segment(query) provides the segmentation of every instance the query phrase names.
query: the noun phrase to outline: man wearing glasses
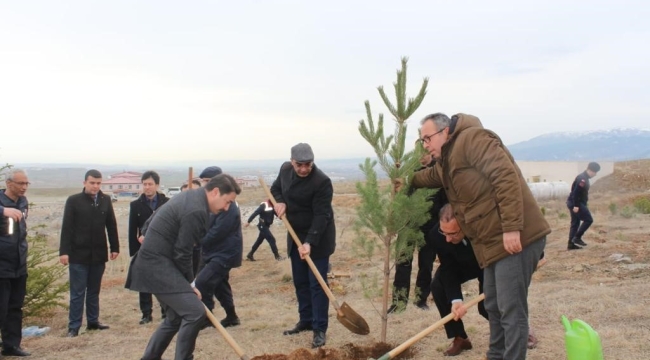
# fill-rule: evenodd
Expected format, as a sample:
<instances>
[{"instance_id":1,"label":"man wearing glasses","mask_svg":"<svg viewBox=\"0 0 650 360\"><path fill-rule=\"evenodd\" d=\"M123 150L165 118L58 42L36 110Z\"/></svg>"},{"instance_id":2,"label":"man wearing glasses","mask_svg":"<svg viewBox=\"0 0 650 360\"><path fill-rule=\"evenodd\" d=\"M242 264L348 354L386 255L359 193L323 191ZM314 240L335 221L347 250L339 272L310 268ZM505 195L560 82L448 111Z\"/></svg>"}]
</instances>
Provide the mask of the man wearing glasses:
<instances>
[{"instance_id":1,"label":"man wearing glasses","mask_svg":"<svg viewBox=\"0 0 650 360\"><path fill-rule=\"evenodd\" d=\"M2 349L1 354L5 356L27 356L31 355L20 347L22 336L22 320L23 314L22 309L26 292L27 272L27 253L28 249L26 220L28 212L28 202L25 196L29 183L26 172L15 168L9 172L6 181L7 188L0 191L0 326L2 337Z\"/></svg>"},{"instance_id":2,"label":"man wearing glasses","mask_svg":"<svg viewBox=\"0 0 650 360\"><path fill-rule=\"evenodd\" d=\"M299 143L291 148L291 161L284 163L270 190L277 202L275 209L280 218L286 213L289 222L303 244L298 248L288 233L287 236L287 248L291 261L292 275L299 307L299 321L293 329L284 331L284 335L292 335L304 331L313 330L312 349L325 345L328 320L329 300L308 265L303 259L309 255L323 279L327 282L327 273L330 255L334 253L336 233L332 206L333 190L331 179L314 164L314 155L309 144Z\"/></svg>"},{"instance_id":3,"label":"man wearing glasses","mask_svg":"<svg viewBox=\"0 0 650 360\"><path fill-rule=\"evenodd\" d=\"M485 307L489 315L490 329L490 347L487 353L488 360L503 359L522 360L526 358L529 329L528 324L528 288L546 242L546 237L551 230L512 156L496 133L483 128L479 118L470 115L458 114L450 118L440 112L426 116L421 122L421 140L426 150L437 160L435 166L415 173L411 184L415 187L444 188L459 225L472 246L479 265L484 271Z\"/></svg>"},{"instance_id":4,"label":"man wearing glasses","mask_svg":"<svg viewBox=\"0 0 650 360\"><path fill-rule=\"evenodd\" d=\"M444 326L449 339L454 339L451 345L443 354L447 356L456 356L464 350L472 349L472 345L464 328L463 322L459 319L464 315L463 298L461 286L464 282L474 279L478 279L479 293L483 293L483 272L477 262L470 242L465 239L465 235L461 229L454 215L453 209L450 204L445 204L439 212L439 225L428 233L427 239L434 251L434 258L437 254L440 263L431 282L431 288L436 306L442 318L453 312L458 315L454 321L447 322ZM485 308L483 300L478 305L478 312L488 320L488 315Z\"/></svg>"}]
</instances>

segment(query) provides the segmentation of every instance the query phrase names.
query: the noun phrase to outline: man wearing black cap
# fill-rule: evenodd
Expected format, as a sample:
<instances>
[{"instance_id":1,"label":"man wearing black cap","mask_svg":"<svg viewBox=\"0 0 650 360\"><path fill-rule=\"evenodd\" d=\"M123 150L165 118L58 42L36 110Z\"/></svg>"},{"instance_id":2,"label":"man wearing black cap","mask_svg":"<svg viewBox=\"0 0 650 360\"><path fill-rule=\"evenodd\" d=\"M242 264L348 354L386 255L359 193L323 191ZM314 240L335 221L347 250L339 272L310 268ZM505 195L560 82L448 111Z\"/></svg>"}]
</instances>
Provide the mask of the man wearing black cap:
<instances>
[{"instance_id":1,"label":"man wearing black cap","mask_svg":"<svg viewBox=\"0 0 650 360\"><path fill-rule=\"evenodd\" d=\"M568 250L576 250L588 245L581 238L587 230L593 223L593 219L587 205L588 199L588 194L590 186L590 179L597 175L600 170L600 165L596 162L590 162L586 170L578 175L572 184L571 188L571 192L567 200L567 206L570 210L571 220L568 245Z\"/></svg>"},{"instance_id":2,"label":"man wearing black cap","mask_svg":"<svg viewBox=\"0 0 650 360\"><path fill-rule=\"evenodd\" d=\"M283 164L276 179L271 186L271 192L277 203L275 210L279 218L286 214L287 220L295 231L302 245L298 247L287 233L287 248L291 261L292 275L299 307L299 321L294 328L284 331L284 335L290 335L309 330L313 331L312 347L316 348L325 345L328 320L329 300L308 265L303 259L309 255L323 279L327 282L327 273L330 255L335 251L335 226L332 206L333 190L331 179L314 164L314 154L309 144L299 143L291 148L291 160Z\"/></svg>"},{"instance_id":3,"label":"man wearing black cap","mask_svg":"<svg viewBox=\"0 0 650 360\"><path fill-rule=\"evenodd\" d=\"M215 305L213 296L215 296L226 313L226 317L221 320L221 325L225 327L236 326L240 324L240 320L236 314L232 291L229 281L229 275L231 268L241 267L243 251L243 242L241 214L237 202L233 202L227 210L218 214L211 215L208 223L209 229L205 236L200 241L201 264L196 275L196 286L202 294L202 300L211 312ZM211 178L222 173L221 167L212 166L203 170L200 175L201 180L209 182ZM206 321L207 326L211 325L210 321Z\"/></svg>"},{"instance_id":4,"label":"man wearing black cap","mask_svg":"<svg viewBox=\"0 0 650 360\"><path fill-rule=\"evenodd\" d=\"M203 184L203 186L209 182L211 178L218 175L222 173L222 169L220 167L216 166L209 166L203 170L199 176L200 179Z\"/></svg>"}]
</instances>

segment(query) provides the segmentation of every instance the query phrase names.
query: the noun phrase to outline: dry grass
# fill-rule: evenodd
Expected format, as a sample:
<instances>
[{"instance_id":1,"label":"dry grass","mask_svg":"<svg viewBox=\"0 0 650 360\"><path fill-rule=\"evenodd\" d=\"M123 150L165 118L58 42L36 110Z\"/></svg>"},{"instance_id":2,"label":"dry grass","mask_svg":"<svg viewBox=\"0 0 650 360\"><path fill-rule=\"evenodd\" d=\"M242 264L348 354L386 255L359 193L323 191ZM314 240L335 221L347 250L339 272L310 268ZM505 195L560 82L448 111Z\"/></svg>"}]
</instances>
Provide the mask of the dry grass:
<instances>
[{"instance_id":1,"label":"dry grass","mask_svg":"<svg viewBox=\"0 0 650 360\"><path fill-rule=\"evenodd\" d=\"M605 193L592 194L595 223L584 239L590 244L585 250L566 252L566 241L569 222L563 201L551 201L542 203L554 232L549 236L546 252L549 261L534 277L529 296L531 323L540 341L538 348L529 352L528 359L565 359L564 331L560 321L560 315L581 319L592 325L600 333L606 359L650 359L650 319L648 289L649 271L607 259L612 253L622 253L638 264L650 264L650 244L647 225L650 216L639 214L631 219L609 214L608 205L613 201L624 205L634 194ZM66 339L67 311L59 310L46 319L29 319L25 325L51 326L52 331L44 337L24 339L23 347L32 352L32 359L60 359L81 358L104 359L136 359L140 357L159 319L159 311L154 311L154 324L139 326L138 295L123 288L128 262L127 232L128 200L120 200L115 204L120 230L122 253L118 260L109 263L104 278L101 297L101 321L111 325L111 330L99 332L82 332L78 338ZM307 357L307 353L316 356L318 352L306 351L311 341L311 333L303 333L293 336L282 336L282 330L292 327L297 320L297 310L288 261L276 262L267 244L263 244L256 254L257 262L244 262L243 266L231 272L232 285L242 326L229 329L230 334L251 358L275 354L276 359ZM337 321L331 310L327 344L331 357L352 346L374 346L379 342L380 318L374 308L379 306L379 299L368 299L363 296L360 277L377 272L375 266L355 258L351 243L355 234L348 228L356 216L353 207L357 202L353 183L336 184L335 201L339 237L337 251L331 260L335 272L350 273L351 278L340 278L330 282L339 302L345 301L369 322L371 334L367 336L353 335ZM81 189L51 194L30 190L30 200L35 204L30 215L30 225L45 224L51 236L50 245L57 248L62 207L66 196ZM389 317L388 340L393 346L401 343L440 318L432 301L428 313L409 305L405 312ZM196 359L238 359L236 355L215 329L207 329L200 333L195 354ZM461 354L457 359L478 359L488 347L488 325L475 310L471 310L465 322L475 349ZM412 359L439 358L449 342L441 328L413 346ZM261 189L246 188L238 200L243 207L255 207L265 197ZM244 247L247 252L257 235L256 228L244 228ZM284 228L280 225L272 227L280 249L286 249ZM464 285L468 298L478 295L476 281ZM173 342L166 354L166 358L173 358ZM225 315L218 307L214 312L219 319Z\"/></svg>"}]
</instances>

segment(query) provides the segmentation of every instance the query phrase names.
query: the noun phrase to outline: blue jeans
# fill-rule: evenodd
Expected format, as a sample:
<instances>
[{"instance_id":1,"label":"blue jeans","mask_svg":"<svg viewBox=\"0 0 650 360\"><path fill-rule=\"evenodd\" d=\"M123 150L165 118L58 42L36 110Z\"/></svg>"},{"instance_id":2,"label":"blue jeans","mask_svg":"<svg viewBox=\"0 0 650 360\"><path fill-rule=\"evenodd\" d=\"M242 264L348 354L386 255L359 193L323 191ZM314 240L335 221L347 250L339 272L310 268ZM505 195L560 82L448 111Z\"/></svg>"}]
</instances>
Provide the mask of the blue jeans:
<instances>
[{"instance_id":1,"label":"blue jeans","mask_svg":"<svg viewBox=\"0 0 650 360\"><path fill-rule=\"evenodd\" d=\"M297 248L292 245L290 254L293 280L296 291L299 309L299 322L307 324L312 324L313 330L317 330L326 332L328 327L328 320L329 300L323 289L314 275L308 264L305 260L301 260ZM318 271L327 284L327 272L329 261L329 255L328 257L317 259L312 259Z\"/></svg>"},{"instance_id":2,"label":"blue jeans","mask_svg":"<svg viewBox=\"0 0 650 360\"><path fill-rule=\"evenodd\" d=\"M86 264L75 264L69 263L69 270L70 292L69 320L69 329L78 329L81 327L84 307L84 299L86 306L86 315L88 324L99 322L99 295L101 287L101 282L105 268L105 263L88 265Z\"/></svg>"}]
</instances>

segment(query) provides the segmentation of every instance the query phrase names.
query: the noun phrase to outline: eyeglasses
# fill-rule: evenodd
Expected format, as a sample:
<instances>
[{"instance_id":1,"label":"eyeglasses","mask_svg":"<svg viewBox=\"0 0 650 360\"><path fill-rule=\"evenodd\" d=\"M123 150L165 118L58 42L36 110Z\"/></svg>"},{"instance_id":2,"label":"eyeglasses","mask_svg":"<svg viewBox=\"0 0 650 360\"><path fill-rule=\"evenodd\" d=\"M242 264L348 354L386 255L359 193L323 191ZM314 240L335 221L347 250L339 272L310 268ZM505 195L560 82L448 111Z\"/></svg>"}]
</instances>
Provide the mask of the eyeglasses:
<instances>
[{"instance_id":1,"label":"eyeglasses","mask_svg":"<svg viewBox=\"0 0 650 360\"><path fill-rule=\"evenodd\" d=\"M429 144L431 140L432 137L440 133L446 129L447 128L444 128L430 135L424 136L422 138L418 139L419 142L424 145L425 144Z\"/></svg>"},{"instance_id":2,"label":"eyeglasses","mask_svg":"<svg viewBox=\"0 0 650 360\"><path fill-rule=\"evenodd\" d=\"M457 231L452 233L448 233L443 231L439 228L438 227L438 232L441 234L445 236L451 237L455 237L455 236L459 235L460 231L460 229Z\"/></svg>"},{"instance_id":3,"label":"eyeglasses","mask_svg":"<svg viewBox=\"0 0 650 360\"><path fill-rule=\"evenodd\" d=\"M8 180L15 184L19 186L28 186L32 184L29 182L17 182L12 180Z\"/></svg>"}]
</instances>

